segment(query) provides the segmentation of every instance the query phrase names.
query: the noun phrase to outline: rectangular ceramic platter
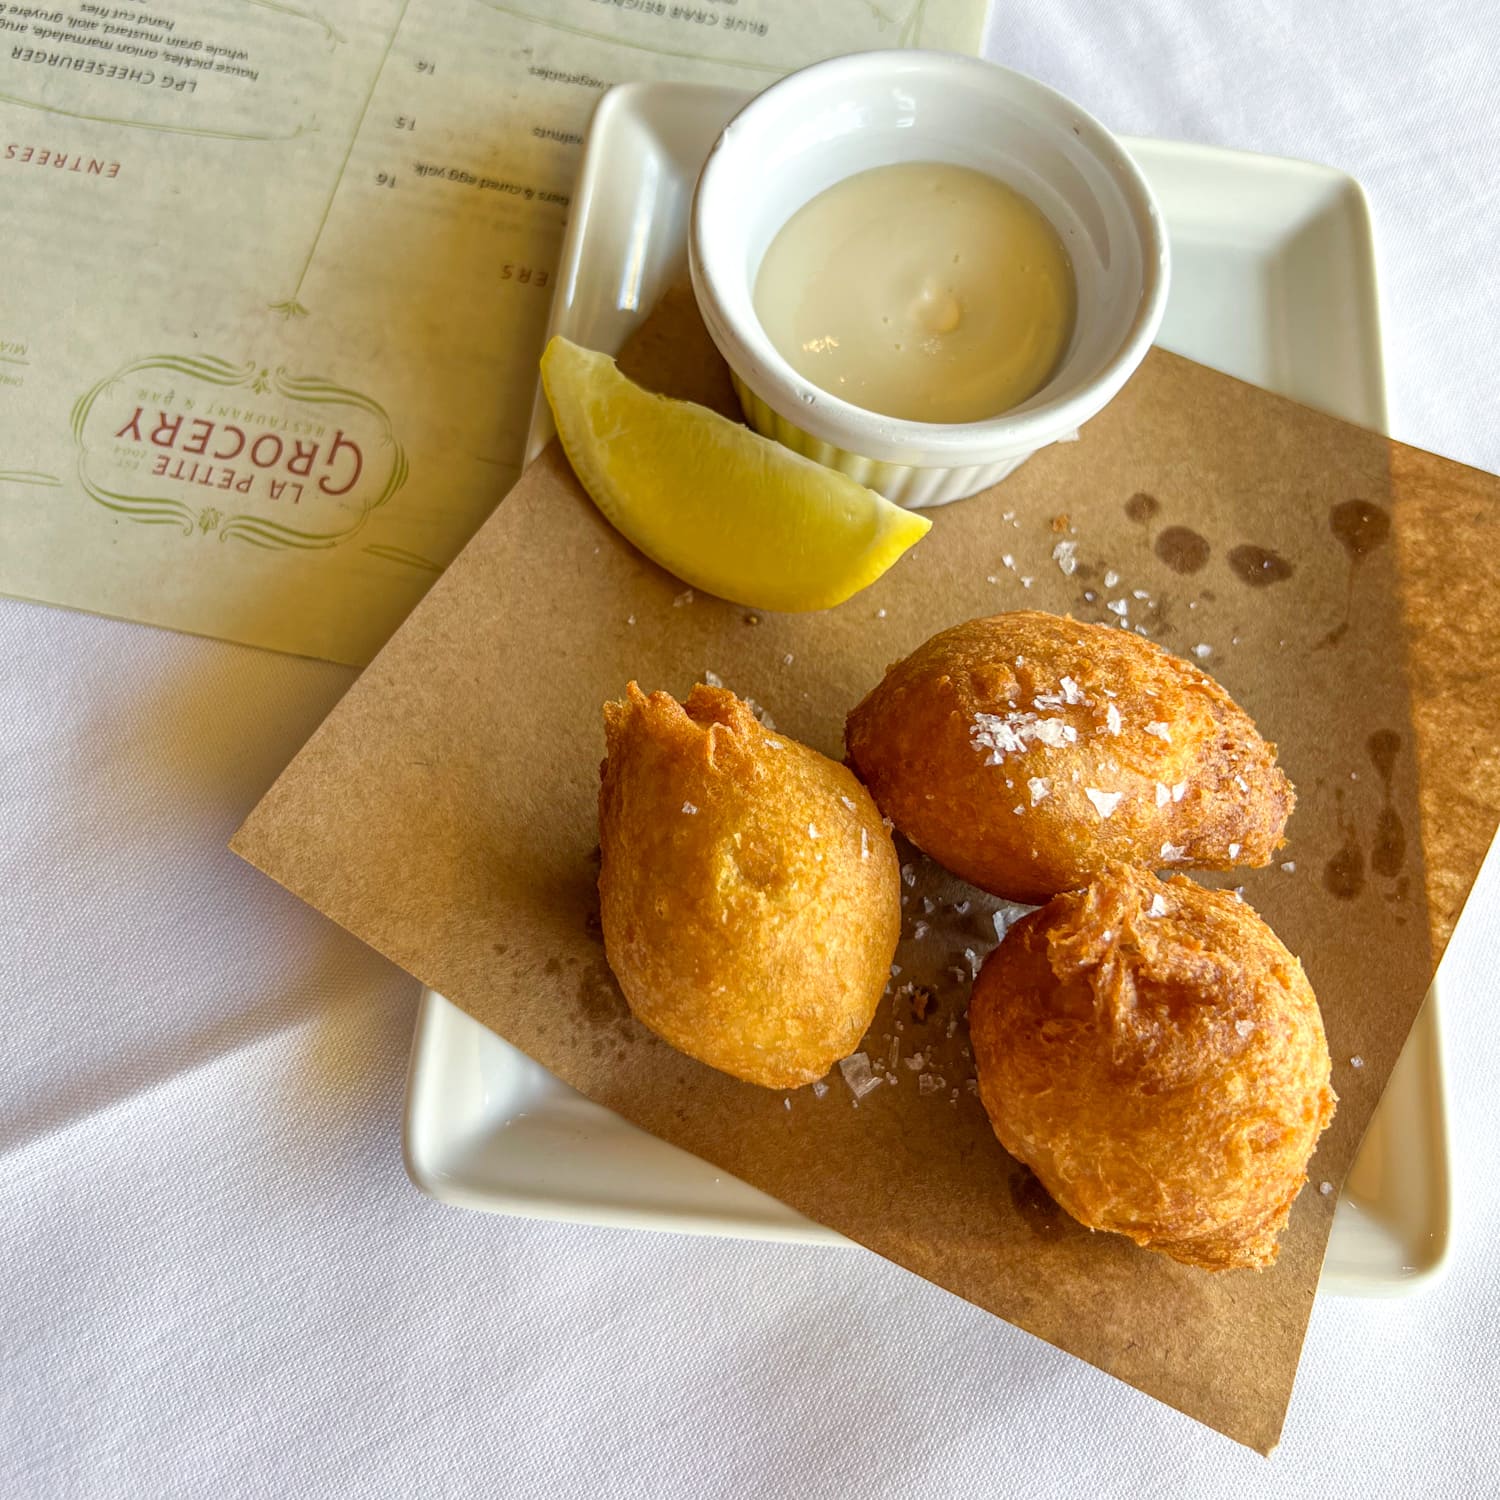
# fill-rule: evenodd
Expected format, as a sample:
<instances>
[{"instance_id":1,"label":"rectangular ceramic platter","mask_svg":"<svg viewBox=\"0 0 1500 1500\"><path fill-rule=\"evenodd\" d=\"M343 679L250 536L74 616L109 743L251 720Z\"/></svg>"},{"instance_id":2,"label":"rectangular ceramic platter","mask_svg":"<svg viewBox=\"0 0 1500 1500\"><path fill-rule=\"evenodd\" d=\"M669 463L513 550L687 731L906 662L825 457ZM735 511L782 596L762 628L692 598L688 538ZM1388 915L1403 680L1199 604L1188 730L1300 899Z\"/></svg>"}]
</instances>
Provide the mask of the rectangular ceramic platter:
<instances>
[{"instance_id":1,"label":"rectangular ceramic platter","mask_svg":"<svg viewBox=\"0 0 1500 1500\"><path fill-rule=\"evenodd\" d=\"M1157 195L1172 237L1172 288L1159 342L1175 351L1365 426L1385 429L1385 399L1371 235L1364 196L1353 179L1325 167L1187 145L1133 139L1127 143ZM417 1186L443 1201L489 1211L633 1227L847 1244L841 1237L592 1103L430 990L422 998L411 1065L405 1129L406 1165ZM687 218L694 180L718 132L747 96L716 87L658 84L620 87L602 99L588 141L558 279L550 330L594 348L615 352L685 267ZM1448 1243L1448 1164L1436 997L1429 995L1342 1193L1320 1289L1356 1295L1397 1295L1431 1282L1440 1271ZM551 435L545 406L539 402L532 453Z\"/></svg>"}]
</instances>

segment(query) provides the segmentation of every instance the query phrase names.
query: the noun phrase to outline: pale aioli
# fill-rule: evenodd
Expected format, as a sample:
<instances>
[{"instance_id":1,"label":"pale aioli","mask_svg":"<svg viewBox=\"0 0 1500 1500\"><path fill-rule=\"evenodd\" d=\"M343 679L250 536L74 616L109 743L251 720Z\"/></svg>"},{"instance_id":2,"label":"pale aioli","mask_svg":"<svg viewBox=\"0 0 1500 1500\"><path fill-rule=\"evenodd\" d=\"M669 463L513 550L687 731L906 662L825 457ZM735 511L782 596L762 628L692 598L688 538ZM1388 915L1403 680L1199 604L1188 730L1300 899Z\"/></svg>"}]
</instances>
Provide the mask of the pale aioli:
<instances>
[{"instance_id":1,"label":"pale aioli","mask_svg":"<svg viewBox=\"0 0 1500 1500\"><path fill-rule=\"evenodd\" d=\"M759 269L754 296L757 317L780 354L811 384L875 413L924 422L965 423L995 416L1035 395L1055 371L1072 335L1076 298L1072 266L1056 228L1027 197L977 170L940 163L911 163L874 168L838 183L804 205L776 235Z\"/></svg>"}]
</instances>

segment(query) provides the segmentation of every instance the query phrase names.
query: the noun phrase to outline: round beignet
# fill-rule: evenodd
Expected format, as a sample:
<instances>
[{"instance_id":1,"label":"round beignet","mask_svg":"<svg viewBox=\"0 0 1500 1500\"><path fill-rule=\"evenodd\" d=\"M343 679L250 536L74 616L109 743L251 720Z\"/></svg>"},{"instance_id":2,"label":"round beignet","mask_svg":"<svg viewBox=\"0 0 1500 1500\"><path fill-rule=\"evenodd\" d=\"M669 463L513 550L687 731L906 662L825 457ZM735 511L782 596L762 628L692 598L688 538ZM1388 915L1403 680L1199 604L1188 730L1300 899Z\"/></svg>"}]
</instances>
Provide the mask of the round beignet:
<instances>
[{"instance_id":1,"label":"round beignet","mask_svg":"<svg viewBox=\"0 0 1500 1500\"><path fill-rule=\"evenodd\" d=\"M1320 1134L1332 1118L1336 1101L1319 1007L1299 963L1255 912L1231 895L1117 865L1083 891L1061 895L1015 924L984 964L971 994L970 1025L981 1099L1004 1149L1031 1168L1058 1205L1088 1228L1112 1231L1184 1263L1212 1270L1269 1266Z\"/></svg>"},{"instance_id":2,"label":"round beignet","mask_svg":"<svg viewBox=\"0 0 1500 1500\"><path fill-rule=\"evenodd\" d=\"M727 690L698 685L682 705L665 692L646 695L632 682L623 701L604 705L607 756L601 768L599 886L605 955L636 1018L673 1046L722 1072L773 1089L793 1088L820 1078L835 1062L855 1051L883 995L900 931L900 878L893 840L870 796L846 768L758 722L749 706Z\"/></svg>"},{"instance_id":3,"label":"round beignet","mask_svg":"<svg viewBox=\"0 0 1500 1500\"><path fill-rule=\"evenodd\" d=\"M972 884L1011 900L1036 902L1081 885L1116 860L1149 869L1171 866L1213 869L1266 865L1278 847L1295 800L1293 789L1248 715L1205 672L1136 634L1032 610L967 621L938 634L893 666L847 718L847 759L896 828L931 857Z\"/></svg>"}]
</instances>

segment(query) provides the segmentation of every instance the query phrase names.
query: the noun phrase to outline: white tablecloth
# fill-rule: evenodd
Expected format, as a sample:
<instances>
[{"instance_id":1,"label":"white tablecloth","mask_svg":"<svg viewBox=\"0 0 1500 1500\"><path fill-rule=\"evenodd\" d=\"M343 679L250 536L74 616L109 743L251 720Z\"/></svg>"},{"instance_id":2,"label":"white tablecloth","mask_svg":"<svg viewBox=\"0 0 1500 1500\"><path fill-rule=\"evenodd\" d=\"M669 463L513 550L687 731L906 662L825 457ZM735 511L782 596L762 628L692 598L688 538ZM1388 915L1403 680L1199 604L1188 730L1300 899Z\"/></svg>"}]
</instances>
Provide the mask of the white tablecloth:
<instances>
[{"instance_id":1,"label":"white tablecloth","mask_svg":"<svg viewBox=\"0 0 1500 1500\"><path fill-rule=\"evenodd\" d=\"M439 1207L409 1187L399 1159L400 1104L417 986L224 852L225 839L351 679L344 670L34 606L0 601L0 1485L4 1496L333 1495L905 1496L918 1494L1467 1495L1500 1492L1500 1188L1496 969L1500 962L1500 862L1471 906L1444 973L1458 1232L1452 1272L1436 1291L1405 1302L1318 1301L1282 1448L1269 1463L869 1255L522 1222ZM989 54L1061 86L1118 130L1302 156L1349 169L1371 193L1381 257L1393 423L1397 435L1485 467L1500 468L1496 349L1500 347L1500 15L1451 1L1247 5L1226 0L997 0Z\"/></svg>"}]
</instances>

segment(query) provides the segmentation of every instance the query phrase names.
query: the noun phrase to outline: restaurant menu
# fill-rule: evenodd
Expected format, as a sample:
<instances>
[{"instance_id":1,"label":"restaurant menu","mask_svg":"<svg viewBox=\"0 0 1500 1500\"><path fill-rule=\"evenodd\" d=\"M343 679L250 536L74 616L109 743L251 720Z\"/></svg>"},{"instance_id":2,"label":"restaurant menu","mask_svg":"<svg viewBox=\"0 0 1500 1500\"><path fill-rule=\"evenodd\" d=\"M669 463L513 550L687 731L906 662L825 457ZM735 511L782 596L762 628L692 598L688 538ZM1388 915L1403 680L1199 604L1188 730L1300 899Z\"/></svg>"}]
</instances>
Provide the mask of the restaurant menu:
<instances>
[{"instance_id":1,"label":"restaurant menu","mask_svg":"<svg viewBox=\"0 0 1500 1500\"><path fill-rule=\"evenodd\" d=\"M555 268L589 116L605 89L631 79L689 79L754 88L821 56L893 45L977 51L986 0L698 0L210 0L0 3L0 592L344 663L367 662L519 475Z\"/></svg>"}]
</instances>

